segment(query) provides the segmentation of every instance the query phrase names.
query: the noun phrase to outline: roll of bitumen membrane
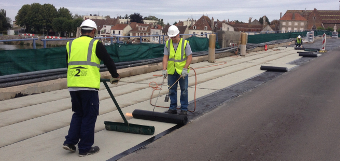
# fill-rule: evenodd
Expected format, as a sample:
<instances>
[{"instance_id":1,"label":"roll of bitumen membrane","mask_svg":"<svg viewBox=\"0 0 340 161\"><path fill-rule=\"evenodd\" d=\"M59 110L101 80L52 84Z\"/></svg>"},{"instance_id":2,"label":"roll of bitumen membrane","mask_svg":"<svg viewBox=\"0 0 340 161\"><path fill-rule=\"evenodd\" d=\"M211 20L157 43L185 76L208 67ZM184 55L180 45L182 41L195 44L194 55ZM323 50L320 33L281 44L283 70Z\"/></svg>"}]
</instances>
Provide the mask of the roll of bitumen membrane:
<instances>
[{"instance_id":1,"label":"roll of bitumen membrane","mask_svg":"<svg viewBox=\"0 0 340 161\"><path fill-rule=\"evenodd\" d=\"M296 52L300 54L300 53L307 54L313 54L315 52Z\"/></svg>"},{"instance_id":2,"label":"roll of bitumen membrane","mask_svg":"<svg viewBox=\"0 0 340 161\"><path fill-rule=\"evenodd\" d=\"M137 110L134 110L132 114L134 118L148 120L161 122L172 123L181 125L185 125L188 121L188 119L186 115L182 115L170 114L156 112L150 111L148 111L136 109Z\"/></svg>"},{"instance_id":3,"label":"roll of bitumen membrane","mask_svg":"<svg viewBox=\"0 0 340 161\"><path fill-rule=\"evenodd\" d=\"M299 56L306 57L317 57L317 54L303 53L299 53Z\"/></svg>"},{"instance_id":4,"label":"roll of bitumen membrane","mask_svg":"<svg viewBox=\"0 0 340 161\"><path fill-rule=\"evenodd\" d=\"M305 50L305 48L301 47L296 47L293 49L298 50Z\"/></svg>"},{"instance_id":5,"label":"roll of bitumen membrane","mask_svg":"<svg viewBox=\"0 0 340 161\"><path fill-rule=\"evenodd\" d=\"M269 66L262 66L261 65L260 70L264 70L278 72L286 72L289 70L285 67L281 67Z\"/></svg>"}]
</instances>

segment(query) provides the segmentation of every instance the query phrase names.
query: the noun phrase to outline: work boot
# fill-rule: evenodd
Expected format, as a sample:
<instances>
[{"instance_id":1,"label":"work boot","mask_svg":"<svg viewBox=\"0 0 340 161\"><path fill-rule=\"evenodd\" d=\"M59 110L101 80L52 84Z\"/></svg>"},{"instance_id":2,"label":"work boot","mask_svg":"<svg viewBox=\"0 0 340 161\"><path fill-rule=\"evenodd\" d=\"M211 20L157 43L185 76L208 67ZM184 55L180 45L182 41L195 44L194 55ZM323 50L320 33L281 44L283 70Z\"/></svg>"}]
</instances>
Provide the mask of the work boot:
<instances>
[{"instance_id":1,"label":"work boot","mask_svg":"<svg viewBox=\"0 0 340 161\"><path fill-rule=\"evenodd\" d=\"M69 144L64 144L63 147L63 149L68 150L72 152L75 152L76 150L76 149L75 145Z\"/></svg>"},{"instance_id":2,"label":"work boot","mask_svg":"<svg viewBox=\"0 0 340 161\"><path fill-rule=\"evenodd\" d=\"M187 115L187 111L180 110L182 111L178 114L181 115Z\"/></svg>"},{"instance_id":3,"label":"work boot","mask_svg":"<svg viewBox=\"0 0 340 161\"><path fill-rule=\"evenodd\" d=\"M97 146L93 146L95 147L91 147L91 149L87 152L83 153L79 153L79 157L83 157L89 155L95 154L95 153L99 152L100 148Z\"/></svg>"},{"instance_id":4,"label":"work boot","mask_svg":"<svg viewBox=\"0 0 340 161\"><path fill-rule=\"evenodd\" d=\"M164 113L171 114L177 114L177 110L173 110L170 109Z\"/></svg>"}]
</instances>

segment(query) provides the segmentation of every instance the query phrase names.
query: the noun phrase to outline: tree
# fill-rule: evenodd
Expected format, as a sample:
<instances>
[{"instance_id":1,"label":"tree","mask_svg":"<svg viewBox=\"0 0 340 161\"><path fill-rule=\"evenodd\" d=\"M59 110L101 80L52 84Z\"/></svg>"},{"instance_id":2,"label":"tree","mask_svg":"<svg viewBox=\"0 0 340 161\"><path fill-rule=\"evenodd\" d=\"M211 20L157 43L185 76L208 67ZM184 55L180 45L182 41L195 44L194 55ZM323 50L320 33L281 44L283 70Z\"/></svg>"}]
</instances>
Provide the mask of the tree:
<instances>
[{"instance_id":1,"label":"tree","mask_svg":"<svg viewBox=\"0 0 340 161\"><path fill-rule=\"evenodd\" d=\"M124 17L124 19L129 19L130 17L126 14Z\"/></svg>"},{"instance_id":2,"label":"tree","mask_svg":"<svg viewBox=\"0 0 340 161\"><path fill-rule=\"evenodd\" d=\"M83 21L83 19L81 18L76 18L78 19L74 19L72 22L72 28L71 32L75 32L74 33L77 31L77 27L81 27L80 26Z\"/></svg>"},{"instance_id":3,"label":"tree","mask_svg":"<svg viewBox=\"0 0 340 161\"><path fill-rule=\"evenodd\" d=\"M325 30L329 31L333 31L335 30L331 27L329 27Z\"/></svg>"},{"instance_id":4,"label":"tree","mask_svg":"<svg viewBox=\"0 0 340 161\"><path fill-rule=\"evenodd\" d=\"M21 7L21 8L18 12L16 16L15 15L16 24L22 27L25 27L25 32L30 32L31 30L31 25L28 14L31 9L31 5L26 4Z\"/></svg>"},{"instance_id":5,"label":"tree","mask_svg":"<svg viewBox=\"0 0 340 161\"><path fill-rule=\"evenodd\" d=\"M6 17L6 11L3 9L1 9L0 12L0 31L3 31L9 29L11 27L10 22L11 21L10 18Z\"/></svg>"},{"instance_id":6,"label":"tree","mask_svg":"<svg viewBox=\"0 0 340 161\"><path fill-rule=\"evenodd\" d=\"M317 30L326 30L322 27L318 27Z\"/></svg>"},{"instance_id":7,"label":"tree","mask_svg":"<svg viewBox=\"0 0 340 161\"><path fill-rule=\"evenodd\" d=\"M68 20L64 21L64 23L62 25L62 31L66 32L66 34L70 36L70 32L72 32L72 28L73 20Z\"/></svg>"},{"instance_id":8,"label":"tree","mask_svg":"<svg viewBox=\"0 0 340 161\"><path fill-rule=\"evenodd\" d=\"M279 30L280 21L278 20L273 20L273 22L272 20L270 24L275 26L274 30L277 31Z\"/></svg>"},{"instance_id":9,"label":"tree","mask_svg":"<svg viewBox=\"0 0 340 161\"><path fill-rule=\"evenodd\" d=\"M270 25L270 22L268 18L266 16L266 19L267 25ZM260 17L259 20L260 23L263 24L263 17Z\"/></svg>"},{"instance_id":10,"label":"tree","mask_svg":"<svg viewBox=\"0 0 340 161\"><path fill-rule=\"evenodd\" d=\"M110 19L110 16L108 15L103 18L107 19Z\"/></svg>"},{"instance_id":11,"label":"tree","mask_svg":"<svg viewBox=\"0 0 340 161\"><path fill-rule=\"evenodd\" d=\"M175 25L177 24L177 21L176 21L172 24Z\"/></svg>"},{"instance_id":12,"label":"tree","mask_svg":"<svg viewBox=\"0 0 340 161\"><path fill-rule=\"evenodd\" d=\"M41 26L42 25L43 32L45 32L46 31L48 36L48 32L52 29L52 22L54 18L56 18L58 13L57 12L56 8L51 4L43 4L41 10L42 22Z\"/></svg>"},{"instance_id":13,"label":"tree","mask_svg":"<svg viewBox=\"0 0 340 161\"><path fill-rule=\"evenodd\" d=\"M163 19L159 19L157 23L159 25L164 26L164 24Z\"/></svg>"},{"instance_id":14,"label":"tree","mask_svg":"<svg viewBox=\"0 0 340 161\"><path fill-rule=\"evenodd\" d=\"M78 18L83 19L83 16L81 15L75 14L73 17L73 19L80 19Z\"/></svg>"},{"instance_id":15,"label":"tree","mask_svg":"<svg viewBox=\"0 0 340 161\"><path fill-rule=\"evenodd\" d=\"M63 17L59 17L54 19L53 19L52 23L52 27L55 32L59 32L59 37L62 31L63 33L63 25L66 20L67 22L67 18Z\"/></svg>"},{"instance_id":16,"label":"tree","mask_svg":"<svg viewBox=\"0 0 340 161\"><path fill-rule=\"evenodd\" d=\"M42 11L42 5L38 3L33 3L32 5L31 3L31 8L27 15L29 19L30 24L32 28L31 29L34 33L39 32L43 25L42 26L43 22L43 18L41 14L42 13L41 9Z\"/></svg>"},{"instance_id":17,"label":"tree","mask_svg":"<svg viewBox=\"0 0 340 161\"><path fill-rule=\"evenodd\" d=\"M131 14L130 17L130 22L144 23L143 22L143 16L138 13L133 13L135 14Z\"/></svg>"},{"instance_id":18,"label":"tree","mask_svg":"<svg viewBox=\"0 0 340 161\"><path fill-rule=\"evenodd\" d=\"M58 16L56 17L63 17L69 20L72 19L72 15L71 12L66 8L62 7L58 9Z\"/></svg>"},{"instance_id":19,"label":"tree","mask_svg":"<svg viewBox=\"0 0 340 161\"><path fill-rule=\"evenodd\" d=\"M154 16L149 15L148 17L144 17L144 20L157 20L158 22L158 18Z\"/></svg>"}]
</instances>

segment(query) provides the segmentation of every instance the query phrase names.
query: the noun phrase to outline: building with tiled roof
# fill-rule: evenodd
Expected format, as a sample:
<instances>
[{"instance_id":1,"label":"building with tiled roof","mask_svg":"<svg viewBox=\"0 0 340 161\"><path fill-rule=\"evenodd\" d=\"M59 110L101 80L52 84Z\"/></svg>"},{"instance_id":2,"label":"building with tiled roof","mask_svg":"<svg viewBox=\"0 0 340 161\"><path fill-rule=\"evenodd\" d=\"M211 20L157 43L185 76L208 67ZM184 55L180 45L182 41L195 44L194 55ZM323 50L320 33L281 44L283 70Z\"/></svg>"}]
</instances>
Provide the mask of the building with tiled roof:
<instances>
[{"instance_id":1,"label":"building with tiled roof","mask_svg":"<svg viewBox=\"0 0 340 161\"><path fill-rule=\"evenodd\" d=\"M306 29L309 30L314 30L321 27L325 29L330 28L334 28L335 25L338 26L340 25L340 10L317 10L315 7L314 10L287 10L286 14L287 13L298 13L307 20L307 24Z\"/></svg>"},{"instance_id":2,"label":"building with tiled roof","mask_svg":"<svg viewBox=\"0 0 340 161\"><path fill-rule=\"evenodd\" d=\"M131 22L131 25L130 25L132 29L130 32L130 36L149 36L147 37L142 37L142 41L150 42L148 41L150 41L150 37L149 37L151 34L151 26L153 25L140 23L136 23L132 24ZM134 37L131 38L138 41L140 41L140 38Z\"/></svg>"},{"instance_id":3,"label":"building with tiled roof","mask_svg":"<svg viewBox=\"0 0 340 161\"><path fill-rule=\"evenodd\" d=\"M132 29L130 25L126 24L118 24L116 25L111 27L111 35L127 36Z\"/></svg>"},{"instance_id":4,"label":"building with tiled roof","mask_svg":"<svg viewBox=\"0 0 340 161\"><path fill-rule=\"evenodd\" d=\"M302 16L302 15L297 12L286 12L283 17L280 18L280 24L279 29L280 29L282 33L289 32L299 32L303 31L307 29L307 19Z\"/></svg>"},{"instance_id":5,"label":"building with tiled roof","mask_svg":"<svg viewBox=\"0 0 340 161\"><path fill-rule=\"evenodd\" d=\"M243 32L245 32L249 34L250 35L252 35L256 33L272 33L276 32L271 28L271 26L267 24L265 19L266 17L267 16L263 16L263 20L264 24L259 23L259 21L255 19L256 20L252 21L251 22L252 18L249 18L249 22L248 23L230 22L226 24L228 24L234 28L234 31Z\"/></svg>"},{"instance_id":6,"label":"building with tiled roof","mask_svg":"<svg viewBox=\"0 0 340 161\"><path fill-rule=\"evenodd\" d=\"M204 14L201 18L196 21L196 23L189 28L189 34L192 34L197 35L201 37L205 37L206 34L211 34L213 32L214 28L214 21L212 17L212 21L208 16L204 16Z\"/></svg>"},{"instance_id":7,"label":"building with tiled roof","mask_svg":"<svg viewBox=\"0 0 340 161\"><path fill-rule=\"evenodd\" d=\"M151 35L157 35L153 37L151 37L150 42L155 43L160 43L158 42L163 40L163 36L160 35L163 35L162 32L163 27L160 25L153 25L151 28Z\"/></svg>"},{"instance_id":8,"label":"building with tiled roof","mask_svg":"<svg viewBox=\"0 0 340 161\"><path fill-rule=\"evenodd\" d=\"M91 19L96 23L97 27L98 34L102 34L101 35L105 33L106 35L106 33L110 34L110 31L111 27L117 24L119 24L119 20L118 19L110 18L108 19Z\"/></svg>"}]
</instances>

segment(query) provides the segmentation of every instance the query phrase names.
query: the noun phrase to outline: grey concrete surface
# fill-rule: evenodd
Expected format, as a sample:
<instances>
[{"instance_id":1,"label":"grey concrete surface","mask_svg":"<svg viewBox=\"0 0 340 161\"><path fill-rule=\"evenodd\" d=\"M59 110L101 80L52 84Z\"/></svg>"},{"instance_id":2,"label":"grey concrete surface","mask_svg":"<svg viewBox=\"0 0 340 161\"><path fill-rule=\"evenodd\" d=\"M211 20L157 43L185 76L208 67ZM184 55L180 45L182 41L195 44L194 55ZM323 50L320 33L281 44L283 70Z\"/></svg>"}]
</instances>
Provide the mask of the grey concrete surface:
<instances>
[{"instance_id":1,"label":"grey concrete surface","mask_svg":"<svg viewBox=\"0 0 340 161\"><path fill-rule=\"evenodd\" d=\"M121 159L121 161L168 160L215 160L306 160L310 161L329 160L339 160L340 154L340 142L338 138L340 131L339 117L340 113L340 101L339 97L340 93L340 50L338 47L335 51L331 51L312 61L288 72L247 93L218 107L217 109L193 121L189 124L169 134L140 150Z\"/></svg>"},{"instance_id":2,"label":"grey concrete surface","mask_svg":"<svg viewBox=\"0 0 340 161\"><path fill-rule=\"evenodd\" d=\"M106 160L125 151L146 140L153 136L135 135L109 131L105 131L103 121L122 121L122 120L113 103L102 85L99 92L100 100L100 114L97 121L95 131L95 144L101 148L100 154L89 156L84 158L80 158L75 154L66 152L61 147L68 129L72 113L71 108L71 103L66 89L53 91L1 101L0 112L0 135L2 139L0 141L0 160L45 160L49 159L58 160ZM280 47L264 51L250 52L245 56L233 56L216 59L216 63L209 63L205 61L190 65L195 69L197 77L197 88L196 97L200 98L232 85L252 78L264 72L260 70L260 66L266 64L285 66L294 71L297 65L289 63L300 58L293 48ZM153 90L149 85L150 82L154 82L160 85L164 79L153 75L159 75L161 71L154 71L142 70L147 72L143 74L139 74L135 72L131 72L131 68L121 71L126 74L133 73L132 76L125 76L118 85L109 85L124 113L131 113L134 109L153 110L160 112L164 112L167 108L154 108L150 103L151 94ZM137 124L152 125L156 127L156 131L154 136L168 129L176 125L171 124L140 120L129 117L127 121ZM160 97L156 105L168 107L169 103L164 102L164 96L167 92L165 84L161 91L155 91L151 100L151 104L155 104L158 94L158 92ZM189 74L189 101L194 101L195 74L192 70ZM191 123L183 127L184 128L189 127Z\"/></svg>"}]
</instances>

